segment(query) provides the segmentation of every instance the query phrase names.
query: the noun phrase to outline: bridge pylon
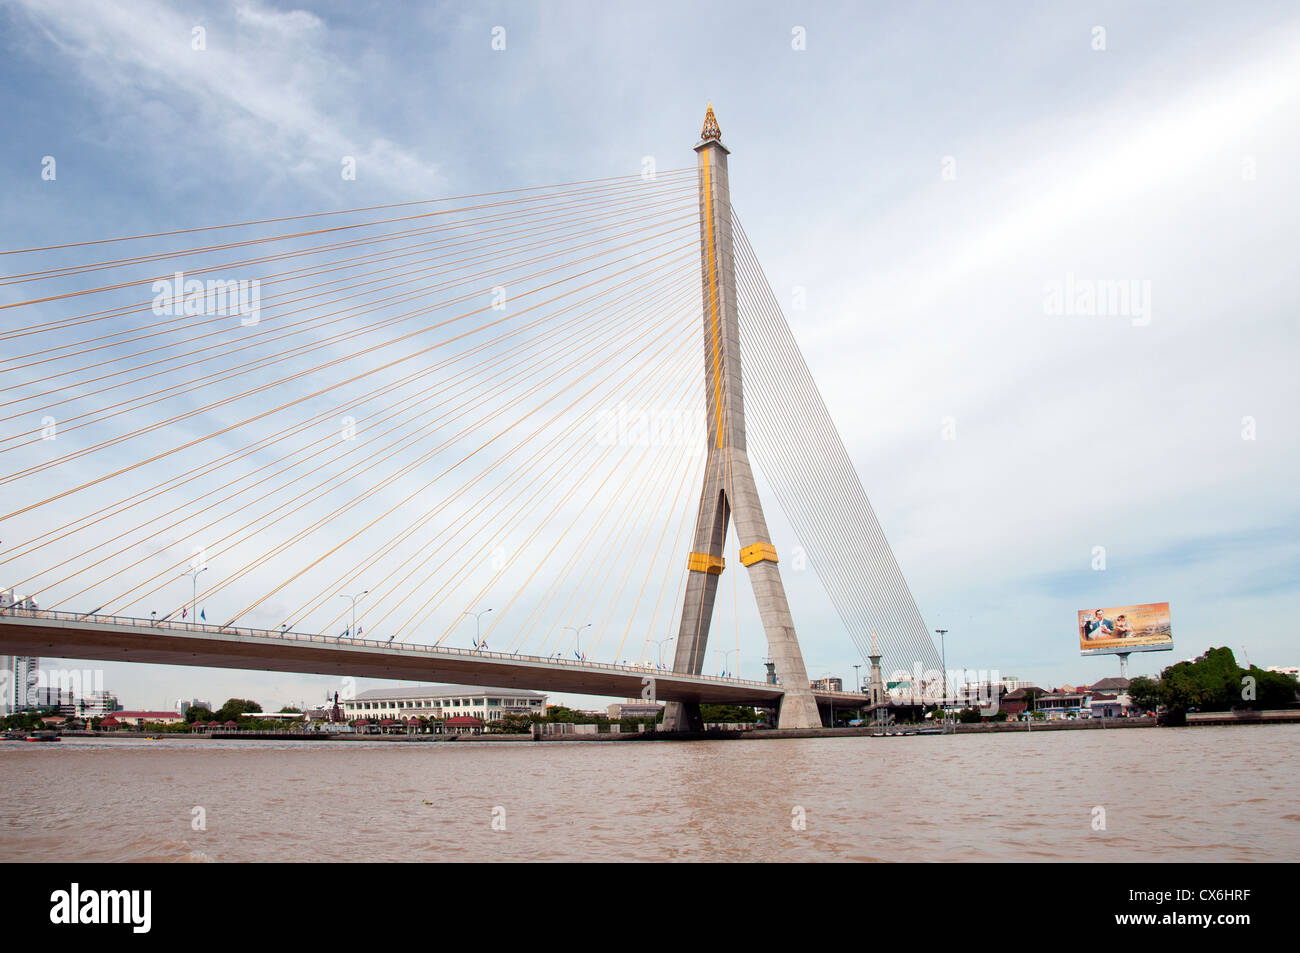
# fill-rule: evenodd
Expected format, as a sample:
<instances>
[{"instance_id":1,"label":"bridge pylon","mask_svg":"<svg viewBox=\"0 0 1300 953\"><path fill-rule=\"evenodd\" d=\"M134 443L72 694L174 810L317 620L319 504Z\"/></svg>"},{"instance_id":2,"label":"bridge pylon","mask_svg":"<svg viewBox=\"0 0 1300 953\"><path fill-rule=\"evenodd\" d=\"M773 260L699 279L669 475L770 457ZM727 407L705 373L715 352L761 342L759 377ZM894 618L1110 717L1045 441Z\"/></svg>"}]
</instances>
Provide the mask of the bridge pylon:
<instances>
[{"instance_id":1,"label":"bridge pylon","mask_svg":"<svg viewBox=\"0 0 1300 953\"><path fill-rule=\"evenodd\" d=\"M726 565L723 553L729 520L734 516L740 547L740 563L748 569L772 663L784 693L777 726L781 728L821 728L821 718L810 685L778 567L778 557L767 528L746 449L738 315L727 150L710 104L697 146L705 359L708 453L674 663L674 671L701 675L719 579ZM668 702L664 715L663 730L698 730L703 727L698 703Z\"/></svg>"}]
</instances>

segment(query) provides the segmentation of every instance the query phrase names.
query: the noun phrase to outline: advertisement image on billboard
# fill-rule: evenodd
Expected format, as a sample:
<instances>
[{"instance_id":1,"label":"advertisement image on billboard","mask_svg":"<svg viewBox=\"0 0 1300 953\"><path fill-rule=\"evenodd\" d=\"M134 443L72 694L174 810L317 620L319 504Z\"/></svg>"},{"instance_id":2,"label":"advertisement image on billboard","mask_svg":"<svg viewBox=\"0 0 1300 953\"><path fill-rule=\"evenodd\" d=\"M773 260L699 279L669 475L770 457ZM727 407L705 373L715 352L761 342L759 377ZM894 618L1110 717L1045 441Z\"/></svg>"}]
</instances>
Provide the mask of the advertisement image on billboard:
<instances>
[{"instance_id":1,"label":"advertisement image on billboard","mask_svg":"<svg viewBox=\"0 0 1300 953\"><path fill-rule=\"evenodd\" d=\"M1080 610L1078 616L1081 655L1117 654L1135 652L1173 650L1171 625L1170 607L1167 603L1158 603Z\"/></svg>"}]
</instances>

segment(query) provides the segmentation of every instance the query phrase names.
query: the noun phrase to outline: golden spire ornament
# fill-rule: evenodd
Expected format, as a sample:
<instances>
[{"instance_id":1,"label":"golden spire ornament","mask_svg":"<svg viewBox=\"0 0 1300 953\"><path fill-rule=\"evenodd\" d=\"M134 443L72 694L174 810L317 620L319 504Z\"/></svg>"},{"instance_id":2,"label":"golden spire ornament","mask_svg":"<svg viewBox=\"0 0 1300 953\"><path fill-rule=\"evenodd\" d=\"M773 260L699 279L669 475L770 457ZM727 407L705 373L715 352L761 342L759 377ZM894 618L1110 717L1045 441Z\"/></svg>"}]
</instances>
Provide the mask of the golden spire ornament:
<instances>
[{"instance_id":1,"label":"golden spire ornament","mask_svg":"<svg viewBox=\"0 0 1300 953\"><path fill-rule=\"evenodd\" d=\"M701 141L720 141L721 135L717 121L710 102L708 107L701 135Z\"/></svg>"}]
</instances>

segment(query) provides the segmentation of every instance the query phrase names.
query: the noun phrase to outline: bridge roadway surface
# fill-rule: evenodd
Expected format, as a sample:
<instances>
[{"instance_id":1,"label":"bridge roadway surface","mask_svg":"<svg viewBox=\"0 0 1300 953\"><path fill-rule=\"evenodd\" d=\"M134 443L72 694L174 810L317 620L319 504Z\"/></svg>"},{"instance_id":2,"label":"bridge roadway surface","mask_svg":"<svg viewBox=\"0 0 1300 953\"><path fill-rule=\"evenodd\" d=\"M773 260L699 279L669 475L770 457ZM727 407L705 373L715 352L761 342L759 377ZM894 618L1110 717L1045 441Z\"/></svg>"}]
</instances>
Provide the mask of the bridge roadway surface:
<instances>
[{"instance_id":1,"label":"bridge roadway surface","mask_svg":"<svg viewBox=\"0 0 1300 953\"><path fill-rule=\"evenodd\" d=\"M652 676L656 701L686 701L776 708L783 694L781 687L764 682L709 676L695 676L642 667L467 650L447 647L335 638L320 635L193 623L182 623L12 608L0 611L0 654L269 671L527 689L622 698L641 698L645 679ZM858 693L816 691L821 706L856 707L867 704L867 696Z\"/></svg>"}]
</instances>

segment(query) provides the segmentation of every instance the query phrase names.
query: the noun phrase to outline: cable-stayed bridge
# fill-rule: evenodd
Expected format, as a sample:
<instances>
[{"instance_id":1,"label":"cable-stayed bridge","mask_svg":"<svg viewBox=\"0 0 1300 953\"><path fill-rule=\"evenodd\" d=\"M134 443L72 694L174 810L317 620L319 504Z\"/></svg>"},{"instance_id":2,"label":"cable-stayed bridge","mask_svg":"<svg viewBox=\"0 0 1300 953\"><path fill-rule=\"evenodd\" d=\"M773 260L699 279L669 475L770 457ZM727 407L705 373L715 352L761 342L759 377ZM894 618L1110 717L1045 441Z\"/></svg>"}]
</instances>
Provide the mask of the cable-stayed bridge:
<instances>
[{"instance_id":1,"label":"cable-stayed bridge","mask_svg":"<svg viewBox=\"0 0 1300 953\"><path fill-rule=\"evenodd\" d=\"M938 668L938 654L730 200L726 148L710 108L693 167L640 175L14 249L0 253L0 370L0 583L17 601L0 611L0 651L72 658L119 659L485 684L638 696L650 671L670 729L696 726L700 701L780 704L782 727L820 724L804 661L753 469L762 475L863 660L877 637L887 668ZM770 680L734 679L741 648L740 567L761 623ZM719 678L704 675L710 648Z\"/></svg>"}]
</instances>

